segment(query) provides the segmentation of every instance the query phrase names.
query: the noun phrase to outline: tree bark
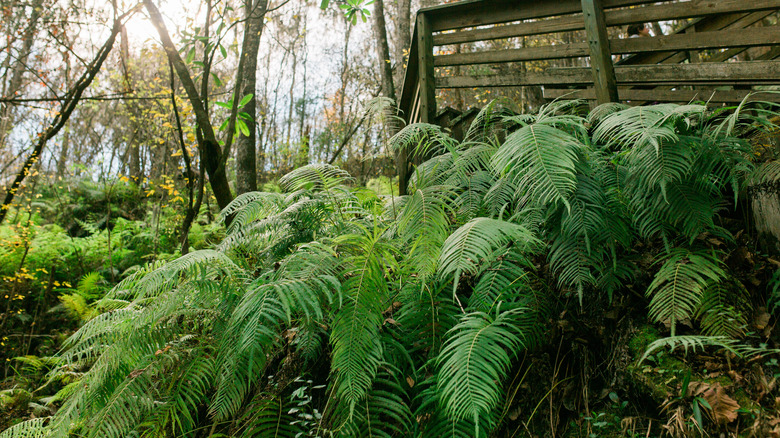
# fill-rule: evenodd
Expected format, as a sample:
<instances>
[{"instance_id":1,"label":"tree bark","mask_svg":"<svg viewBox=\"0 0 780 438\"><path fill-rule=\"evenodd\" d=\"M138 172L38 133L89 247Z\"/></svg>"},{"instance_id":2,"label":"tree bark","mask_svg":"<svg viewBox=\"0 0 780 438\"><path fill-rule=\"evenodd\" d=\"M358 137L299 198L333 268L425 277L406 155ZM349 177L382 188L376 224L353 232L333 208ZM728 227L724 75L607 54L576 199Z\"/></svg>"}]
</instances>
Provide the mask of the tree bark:
<instances>
[{"instance_id":1,"label":"tree bark","mask_svg":"<svg viewBox=\"0 0 780 438\"><path fill-rule=\"evenodd\" d=\"M395 89L393 81L391 61L388 42L384 12L384 5L383 0L374 0L373 29L376 42L376 54L380 67L380 74L382 85L382 94L386 97L396 101Z\"/></svg>"},{"instance_id":2,"label":"tree bark","mask_svg":"<svg viewBox=\"0 0 780 438\"><path fill-rule=\"evenodd\" d=\"M406 58L411 45L411 0L396 0L396 21L395 26L396 30L395 41L396 63L396 84L400 87L403 81L407 62Z\"/></svg>"},{"instance_id":3,"label":"tree bark","mask_svg":"<svg viewBox=\"0 0 780 438\"><path fill-rule=\"evenodd\" d=\"M245 5L247 18L241 56L244 62L243 68L239 73L242 77L242 97L252 93L252 98L242 110L252 116L252 121L246 121L249 129L249 136L240 134L236 142L237 151L236 170L236 184L237 194L257 190L256 148L257 140L257 124L255 120L257 116L256 78L257 70L257 60L264 21L264 17L267 9L268 0L246 0Z\"/></svg>"},{"instance_id":4,"label":"tree bark","mask_svg":"<svg viewBox=\"0 0 780 438\"><path fill-rule=\"evenodd\" d=\"M144 5L149 13L151 21L157 30L168 58L173 65L191 104L195 115L199 130L203 134L199 138L199 147L203 152L203 163L208 174L211 187L220 208L225 208L233 199L225 171L222 154L217 138L199 94L186 65L172 41L158 8L154 4L152 0L143 0ZM232 137L228 142L228 147Z\"/></svg>"}]
</instances>

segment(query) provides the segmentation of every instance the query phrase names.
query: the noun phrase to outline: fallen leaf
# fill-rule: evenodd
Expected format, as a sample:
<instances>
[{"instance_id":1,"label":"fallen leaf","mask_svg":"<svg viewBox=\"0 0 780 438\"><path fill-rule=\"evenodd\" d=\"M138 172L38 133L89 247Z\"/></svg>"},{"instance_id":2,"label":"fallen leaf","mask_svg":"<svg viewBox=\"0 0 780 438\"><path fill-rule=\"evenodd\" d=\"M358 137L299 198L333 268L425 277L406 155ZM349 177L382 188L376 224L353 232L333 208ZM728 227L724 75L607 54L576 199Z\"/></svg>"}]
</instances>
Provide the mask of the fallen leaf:
<instances>
[{"instance_id":1,"label":"fallen leaf","mask_svg":"<svg viewBox=\"0 0 780 438\"><path fill-rule=\"evenodd\" d=\"M767 327L770 317L769 313L766 312L764 308L759 308L757 314L754 319L754 325L758 330L762 330Z\"/></svg>"},{"instance_id":2,"label":"fallen leaf","mask_svg":"<svg viewBox=\"0 0 780 438\"><path fill-rule=\"evenodd\" d=\"M406 380L410 388L414 387L415 383L415 382L411 377L407 377Z\"/></svg>"},{"instance_id":3,"label":"fallen leaf","mask_svg":"<svg viewBox=\"0 0 780 438\"><path fill-rule=\"evenodd\" d=\"M701 397L708 402L712 409L708 411L715 422L721 424L729 423L735 421L738 416L737 412L740 407L736 401L727 395L725 389L718 383L691 382L688 387L693 396Z\"/></svg>"}]
</instances>

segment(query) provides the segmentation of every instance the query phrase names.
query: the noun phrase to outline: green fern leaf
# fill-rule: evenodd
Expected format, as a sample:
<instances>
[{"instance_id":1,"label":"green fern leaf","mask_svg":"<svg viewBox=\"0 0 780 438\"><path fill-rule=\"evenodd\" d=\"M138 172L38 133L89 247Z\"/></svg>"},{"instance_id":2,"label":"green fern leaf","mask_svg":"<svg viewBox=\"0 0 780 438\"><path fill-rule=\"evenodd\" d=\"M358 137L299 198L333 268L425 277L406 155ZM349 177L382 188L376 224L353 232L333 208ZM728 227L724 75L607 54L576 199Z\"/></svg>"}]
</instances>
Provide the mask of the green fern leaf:
<instances>
[{"instance_id":1,"label":"green fern leaf","mask_svg":"<svg viewBox=\"0 0 780 438\"><path fill-rule=\"evenodd\" d=\"M719 261L707 252L701 251L692 252L686 249L676 248L664 259L664 263L647 289L646 295L651 297L650 308L650 317L655 321L668 323L671 328L671 336L675 336L677 323L684 319L693 317L695 310L699 307L703 293L708 286L714 283L718 283L725 275Z\"/></svg>"},{"instance_id":2,"label":"green fern leaf","mask_svg":"<svg viewBox=\"0 0 780 438\"><path fill-rule=\"evenodd\" d=\"M446 239L439 260L439 278L445 278L454 273L453 295L456 294L459 281L462 274L476 275L483 260L491 255L493 251L507 244L512 241L521 251L532 251L542 244L532 233L522 226L508 222L485 218L476 218L459 228Z\"/></svg>"}]
</instances>

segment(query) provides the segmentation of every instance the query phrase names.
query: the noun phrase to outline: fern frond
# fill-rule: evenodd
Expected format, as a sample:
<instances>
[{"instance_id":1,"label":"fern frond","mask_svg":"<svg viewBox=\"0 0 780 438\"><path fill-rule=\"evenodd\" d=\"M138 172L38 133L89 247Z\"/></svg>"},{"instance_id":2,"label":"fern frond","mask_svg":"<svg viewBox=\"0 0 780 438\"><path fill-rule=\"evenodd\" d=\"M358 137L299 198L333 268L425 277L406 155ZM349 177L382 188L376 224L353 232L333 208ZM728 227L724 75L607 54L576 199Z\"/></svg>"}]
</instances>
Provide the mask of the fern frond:
<instances>
[{"instance_id":1,"label":"fern frond","mask_svg":"<svg viewBox=\"0 0 780 438\"><path fill-rule=\"evenodd\" d=\"M228 233L247 226L252 222L263 219L282 210L284 206L284 195L278 193L256 192L248 192L240 195L220 212L220 220L224 221L228 216L235 215L228 229Z\"/></svg>"},{"instance_id":2,"label":"fern frond","mask_svg":"<svg viewBox=\"0 0 780 438\"><path fill-rule=\"evenodd\" d=\"M454 205L457 210L457 217L462 223L483 214L484 200L487 194L494 184L495 178L492 172L486 171L478 171L470 174L462 175L454 183L460 187L460 192L454 202Z\"/></svg>"},{"instance_id":3,"label":"fern frond","mask_svg":"<svg viewBox=\"0 0 780 438\"><path fill-rule=\"evenodd\" d=\"M663 264L647 289L646 295L651 297L650 308L650 317L657 322L669 323L671 330L671 336L675 336L677 323L681 320L693 317L695 311L700 304L703 293L709 285L720 282L725 275L719 261L709 253L702 251L690 251L686 249L676 248L663 260Z\"/></svg>"},{"instance_id":4,"label":"fern frond","mask_svg":"<svg viewBox=\"0 0 780 438\"><path fill-rule=\"evenodd\" d=\"M424 358L434 357L438 354L445 335L450 329L456 325L462 312L455 302L448 294L449 288L443 282L431 281L429 282L411 282L405 285L399 295L398 300L404 304L393 317L398 321L399 327L404 327L405 333L409 333L411 342L408 347L410 354L419 354Z\"/></svg>"},{"instance_id":5,"label":"fern frond","mask_svg":"<svg viewBox=\"0 0 780 438\"><path fill-rule=\"evenodd\" d=\"M597 106L597 107L590 111L587 118L588 123L592 126L596 126L606 117L612 114L629 108L630 106L626 104L613 102L609 102Z\"/></svg>"},{"instance_id":6,"label":"fern frond","mask_svg":"<svg viewBox=\"0 0 780 438\"><path fill-rule=\"evenodd\" d=\"M490 264L480 276L469 299L467 309L471 311L492 312L500 302L507 302L530 307L532 303L526 302L524 291L528 289L529 273L526 269L530 267L530 262L517 252L510 249L499 254L497 260Z\"/></svg>"},{"instance_id":7,"label":"fern frond","mask_svg":"<svg viewBox=\"0 0 780 438\"><path fill-rule=\"evenodd\" d=\"M265 279L260 278L250 287L233 312L220 345L217 363L220 370L217 382L217 389L210 407L210 413L218 420L228 418L237 412L258 375L263 371L266 361L266 353L277 341L279 334L277 328L288 319L273 286L265 283Z\"/></svg>"},{"instance_id":8,"label":"fern frond","mask_svg":"<svg viewBox=\"0 0 780 438\"><path fill-rule=\"evenodd\" d=\"M291 403L287 402L280 396L269 398L262 398L255 402L251 403L249 407L240 422L241 426L241 430L238 436L242 438L294 438L302 435L307 432L300 429L296 423L298 419L291 410L297 409Z\"/></svg>"},{"instance_id":9,"label":"fern frond","mask_svg":"<svg viewBox=\"0 0 780 438\"><path fill-rule=\"evenodd\" d=\"M518 330L514 321L526 311L521 307L498 314L495 318L480 312L467 314L462 317L461 322L448 333L448 339L438 359L439 371L438 391L446 411L454 420L471 419L475 426L475 436L479 435L480 418L488 415L499 402L501 395L501 385L512 359L524 346L523 333Z\"/></svg>"},{"instance_id":10,"label":"fern frond","mask_svg":"<svg viewBox=\"0 0 780 438\"><path fill-rule=\"evenodd\" d=\"M282 177L279 182L282 187L288 192L305 189L312 191L328 190L340 185L347 185L352 183L353 179L347 172L335 166L327 164L311 164L296 169Z\"/></svg>"},{"instance_id":11,"label":"fern frond","mask_svg":"<svg viewBox=\"0 0 780 438\"><path fill-rule=\"evenodd\" d=\"M568 198L575 188L576 184L575 166L584 147L577 138L562 130L543 124L533 124L521 128L509 136L506 141L497 151L492 160L494 168L501 174L505 174L517 182L518 187L539 205L546 205L560 202L569 207Z\"/></svg>"},{"instance_id":12,"label":"fern frond","mask_svg":"<svg viewBox=\"0 0 780 438\"><path fill-rule=\"evenodd\" d=\"M724 349L740 357L741 355L738 341L729 338L725 336L671 336L673 337L663 338L652 342L638 361L641 364L645 359L656 351L662 348L668 348L672 351L679 347L683 348L686 355L689 349L693 352L697 350L702 350L710 346Z\"/></svg>"},{"instance_id":13,"label":"fern frond","mask_svg":"<svg viewBox=\"0 0 780 438\"><path fill-rule=\"evenodd\" d=\"M630 107L610 114L602 118L594 132L594 140L609 145L617 144L626 148L630 147L644 150L648 146L657 151L660 149L662 143L673 144L678 138L677 123L681 121L690 124L690 119L701 117L706 109L704 105L690 105L660 104L658 105Z\"/></svg>"},{"instance_id":14,"label":"fern frond","mask_svg":"<svg viewBox=\"0 0 780 438\"><path fill-rule=\"evenodd\" d=\"M454 188L446 186L433 186L417 190L409 195L400 211L396 222L401 239L408 245L409 251L406 260L406 265L424 277L436 272L436 263L443 244L450 232L450 216L452 212L452 199L455 195Z\"/></svg>"},{"instance_id":15,"label":"fern frond","mask_svg":"<svg viewBox=\"0 0 780 438\"><path fill-rule=\"evenodd\" d=\"M415 123L405 127L390 139L389 143L394 152L402 149L406 149L410 157L426 157L454 150L457 142L444 132L438 125L422 123Z\"/></svg>"},{"instance_id":16,"label":"fern frond","mask_svg":"<svg viewBox=\"0 0 780 438\"><path fill-rule=\"evenodd\" d=\"M703 335L711 336L727 336L731 338L739 338L744 335L752 309L749 293L738 280L730 280L710 285L704 292L700 306L697 310L697 316L700 320Z\"/></svg>"},{"instance_id":17,"label":"fern frond","mask_svg":"<svg viewBox=\"0 0 780 438\"><path fill-rule=\"evenodd\" d=\"M348 405L335 406L329 416L331 421L339 425L339 436L348 437L364 438L375 437L390 438L398 436L408 436L414 422L410 409L404 399L405 392L398 380L397 371L382 370L378 375L371 389L363 401L355 406L354 410L350 410Z\"/></svg>"},{"instance_id":18,"label":"fern frond","mask_svg":"<svg viewBox=\"0 0 780 438\"><path fill-rule=\"evenodd\" d=\"M0 432L0 438L38 438L51 436L46 427L46 423L51 419L47 417L36 418L23 421Z\"/></svg>"},{"instance_id":19,"label":"fern frond","mask_svg":"<svg viewBox=\"0 0 780 438\"><path fill-rule=\"evenodd\" d=\"M443 246L439 260L439 277L443 279L454 273L453 290L453 295L455 295L461 275L465 273L473 275L477 273L483 260L491 255L493 251L505 245L511 241L522 251L533 250L542 243L524 227L508 222L485 218L476 218L459 228L448 237Z\"/></svg>"},{"instance_id":20,"label":"fern frond","mask_svg":"<svg viewBox=\"0 0 780 438\"><path fill-rule=\"evenodd\" d=\"M382 359L382 346L379 339L379 330L383 320L382 313L387 307L389 298L385 272L386 267L395 267L394 249L383 240L381 232L376 230L363 234L344 235L334 239L340 251L348 254L343 262L344 276L342 291L345 303L335 316L330 339L333 348L331 365L334 376L335 394L353 409L361 402L371 387Z\"/></svg>"}]
</instances>

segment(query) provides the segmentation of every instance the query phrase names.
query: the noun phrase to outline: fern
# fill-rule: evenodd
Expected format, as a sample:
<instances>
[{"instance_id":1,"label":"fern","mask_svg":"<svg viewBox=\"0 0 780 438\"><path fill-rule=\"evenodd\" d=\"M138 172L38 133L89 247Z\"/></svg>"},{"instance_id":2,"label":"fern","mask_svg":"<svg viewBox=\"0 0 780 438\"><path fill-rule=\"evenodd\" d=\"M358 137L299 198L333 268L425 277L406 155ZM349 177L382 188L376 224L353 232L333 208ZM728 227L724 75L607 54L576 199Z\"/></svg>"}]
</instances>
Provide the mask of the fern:
<instances>
[{"instance_id":1,"label":"fern","mask_svg":"<svg viewBox=\"0 0 780 438\"><path fill-rule=\"evenodd\" d=\"M430 275L436 272L436 264L441 248L449 233L449 218L452 213L452 206L453 188L446 186L432 186L422 189L418 189L406 199L397 219L397 226L402 239L407 243L409 250L406 262L413 270L424 276Z\"/></svg>"},{"instance_id":2,"label":"fern","mask_svg":"<svg viewBox=\"0 0 780 438\"><path fill-rule=\"evenodd\" d=\"M518 308L499 313L495 318L480 312L463 315L460 323L451 330L438 360L439 370L439 381L438 388L442 402L447 413L455 420L470 419L474 422L475 436L479 436L480 418L487 416L498 403L501 395L501 384L510 365L511 358L517 354L524 346L523 333L518 331L516 320L523 315L525 309Z\"/></svg>"},{"instance_id":3,"label":"fern","mask_svg":"<svg viewBox=\"0 0 780 438\"><path fill-rule=\"evenodd\" d=\"M732 338L739 338L743 336L748 324L747 317L752 311L749 293L742 284L735 280L730 280L710 285L704 292L700 306L697 310L697 316L700 320L703 334L710 336L726 336Z\"/></svg>"},{"instance_id":4,"label":"fern","mask_svg":"<svg viewBox=\"0 0 780 438\"><path fill-rule=\"evenodd\" d=\"M663 259L663 264L648 288L646 294L651 297L650 308L650 317L657 322L664 322L670 325L672 338L676 333L676 325L682 320L693 317L695 311L701 303L702 296L708 286L720 282L725 275L719 261L707 252L675 248L669 255Z\"/></svg>"},{"instance_id":5,"label":"fern","mask_svg":"<svg viewBox=\"0 0 780 438\"><path fill-rule=\"evenodd\" d=\"M569 208L568 196L574 191L576 184L575 166L579 159L583 146L577 138L562 130L545 124L532 124L521 128L509 136L493 157L493 164L496 169L516 181L519 188L538 204L543 205L561 202Z\"/></svg>"},{"instance_id":6,"label":"fern","mask_svg":"<svg viewBox=\"0 0 780 438\"><path fill-rule=\"evenodd\" d=\"M693 353L697 350L702 350L709 346L717 347L728 351L738 356L741 356L740 349L737 341L724 336L671 336L673 337L659 339L651 343L638 361L640 364L652 354L656 351L662 348L668 348L672 351L679 347L683 347L685 354L690 349Z\"/></svg>"},{"instance_id":7,"label":"fern","mask_svg":"<svg viewBox=\"0 0 780 438\"><path fill-rule=\"evenodd\" d=\"M50 436L46 428L46 424L49 419L45 417L43 418L36 418L24 421L11 427L0 433L0 438L34 438Z\"/></svg>"},{"instance_id":8,"label":"fern","mask_svg":"<svg viewBox=\"0 0 780 438\"><path fill-rule=\"evenodd\" d=\"M519 225L503 221L485 218L477 218L459 228L448 237L444 244L439 261L439 268L438 273L441 279L454 274L453 289L453 296L456 295L459 281L462 274L474 275L478 272L481 262L486 258L491 255L494 250L512 242L522 251L533 251L542 243L525 228Z\"/></svg>"},{"instance_id":9,"label":"fern","mask_svg":"<svg viewBox=\"0 0 780 438\"><path fill-rule=\"evenodd\" d=\"M290 403L285 401L281 396L260 398L249 405L249 408L242 417L240 422L242 426L240 433L236 436L243 437L258 437L262 438L269 437L277 438L288 437L293 438L301 435L306 432L302 430L296 425L295 406Z\"/></svg>"},{"instance_id":10,"label":"fern","mask_svg":"<svg viewBox=\"0 0 780 438\"><path fill-rule=\"evenodd\" d=\"M281 186L288 191L305 190L328 190L340 185L348 184L352 182L352 177L345 171L335 166L324 164L312 164L294 170L286 175L279 181Z\"/></svg>"},{"instance_id":11,"label":"fern","mask_svg":"<svg viewBox=\"0 0 780 438\"><path fill-rule=\"evenodd\" d=\"M331 368L334 375L336 394L353 410L358 403L362 401L372 384L381 361L382 349L378 332L382 322L382 311L387 307L389 296L384 276L386 266L395 266L394 249L382 240L381 234L375 231L369 234L366 230L366 234L340 236L333 241L342 251L348 254L343 263L345 279L342 284L342 292L344 296L344 304L335 316L330 340L333 347Z\"/></svg>"}]
</instances>

